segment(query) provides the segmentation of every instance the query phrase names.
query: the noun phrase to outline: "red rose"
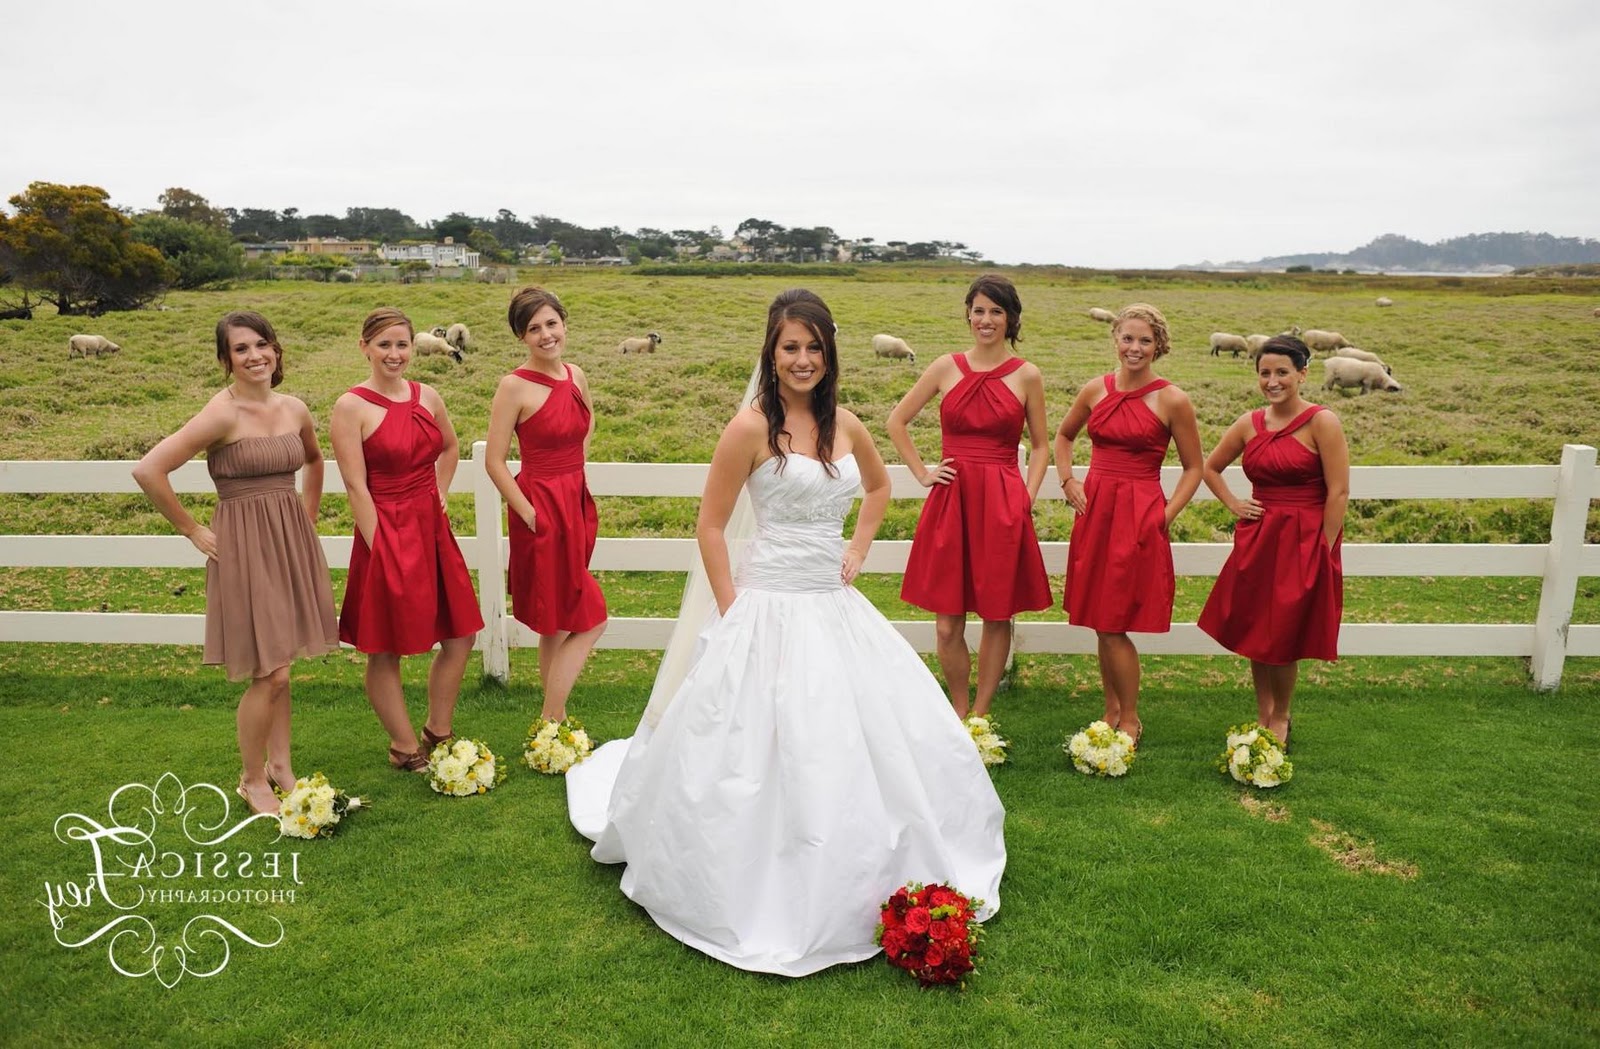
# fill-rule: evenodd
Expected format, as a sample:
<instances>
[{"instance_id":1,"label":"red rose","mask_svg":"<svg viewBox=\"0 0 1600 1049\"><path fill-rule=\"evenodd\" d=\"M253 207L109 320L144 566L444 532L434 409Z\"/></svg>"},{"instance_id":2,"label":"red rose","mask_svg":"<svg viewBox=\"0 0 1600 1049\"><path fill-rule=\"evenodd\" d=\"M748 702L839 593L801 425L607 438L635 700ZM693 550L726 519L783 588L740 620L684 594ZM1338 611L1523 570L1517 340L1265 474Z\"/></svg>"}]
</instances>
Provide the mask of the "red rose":
<instances>
[{"instance_id":1,"label":"red rose","mask_svg":"<svg viewBox=\"0 0 1600 1049\"><path fill-rule=\"evenodd\" d=\"M905 914L905 928L912 932L920 934L928 931L931 924L931 919L927 909L923 907L913 907Z\"/></svg>"},{"instance_id":2,"label":"red rose","mask_svg":"<svg viewBox=\"0 0 1600 1049\"><path fill-rule=\"evenodd\" d=\"M924 954L923 960L926 965L937 968L943 964L945 960L944 950L939 943L930 943L927 950Z\"/></svg>"},{"instance_id":3,"label":"red rose","mask_svg":"<svg viewBox=\"0 0 1600 1049\"><path fill-rule=\"evenodd\" d=\"M896 959L906 951L906 936L902 929L894 928L885 931L882 938L882 945L886 954L892 960Z\"/></svg>"},{"instance_id":4,"label":"red rose","mask_svg":"<svg viewBox=\"0 0 1600 1049\"><path fill-rule=\"evenodd\" d=\"M960 895L944 885L936 885L929 888L928 893L929 901L932 906L948 906L961 902Z\"/></svg>"},{"instance_id":5,"label":"red rose","mask_svg":"<svg viewBox=\"0 0 1600 1049\"><path fill-rule=\"evenodd\" d=\"M957 938L958 934L956 925L947 920L939 920L932 923L929 932L930 939L939 942L944 942Z\"/></svg>"},{"instance_id":6,"label":"red rose","mask_svg":"<svg viewBox=\"0 0 1600 1049\"><path fill-rule=\"evenodd\" d=\"M887 902L886 907L894 910L897 915L903 915L910 906L910 902L906 888L902 887L893 894Z\"/></svg>"},{"instance_id":7,"label":"red rose","mask_svg":"<svg viewBox=\"0 0 1600 1049\"><path fill-rule=\"evenodd\" d=\"M887 929L900 927L903 923L901 915L896 912L892 907L885 907L882 911L880 916L883 926Z\"/></svg>"}]
</instances>

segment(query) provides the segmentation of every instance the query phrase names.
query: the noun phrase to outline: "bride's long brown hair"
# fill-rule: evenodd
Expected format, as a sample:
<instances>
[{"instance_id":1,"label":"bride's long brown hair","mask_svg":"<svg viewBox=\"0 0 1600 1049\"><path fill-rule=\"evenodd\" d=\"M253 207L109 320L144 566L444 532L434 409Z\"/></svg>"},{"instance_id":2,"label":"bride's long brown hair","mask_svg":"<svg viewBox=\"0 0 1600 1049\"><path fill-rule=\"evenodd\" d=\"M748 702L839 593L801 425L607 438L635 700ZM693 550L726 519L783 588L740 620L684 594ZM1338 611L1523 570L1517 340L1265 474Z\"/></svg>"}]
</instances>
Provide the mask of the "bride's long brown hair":
<instances>
[{"instance_id":1,"label":"bride's long brown hair","mask_svg":"<svg viewBox=\"0 0 1600 1049\"><path fill-rule=\"evenodd\" d=\"M811 405L817 427L817 456L830 477L838 477L838 469L831 459L836 427L838 360L835 323L825 302L814 293L801 287L780 292L769 307L767 329L759 366L757 405L766 417L769 449L778 460L777 469L781 473L787 460L780 439L785 433L785 412L775 367L776 348L781 330L787 321L797 321L805 325L822 346L824 353L824 375L811 392Z\"/></svg>"}]
</instances>

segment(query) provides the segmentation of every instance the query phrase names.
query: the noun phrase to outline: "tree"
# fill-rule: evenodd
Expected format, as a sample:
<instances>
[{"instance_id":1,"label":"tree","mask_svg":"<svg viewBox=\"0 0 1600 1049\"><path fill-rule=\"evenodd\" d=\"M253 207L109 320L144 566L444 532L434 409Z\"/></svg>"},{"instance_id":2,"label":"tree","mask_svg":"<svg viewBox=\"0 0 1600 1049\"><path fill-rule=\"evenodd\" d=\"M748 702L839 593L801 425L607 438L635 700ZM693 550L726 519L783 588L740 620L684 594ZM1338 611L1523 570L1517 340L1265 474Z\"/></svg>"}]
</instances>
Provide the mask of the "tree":
<instances>
[{"instance_id":1,"label":"tree","mask_svg":"<svg viewBox=\"0 0 1600 1049\"><path fill-rule=\"evenodd\" d=\"M341 219L335 216L326 214L315 214L304 217L304 236L319 238L343 236L343 223Z\"/></svg>"},{"instance_id":2,"label":"tree","mask_svg":"<svg viewBox=\"0 0 1600 1049\"><path fill-rule=\"evenodd\" d=\"M211 206L205 197L180 187L171 187L158 196L163 215L205 227L225 231L229 229L229 220L226 213Z\"/></svg>"},{"instance_id":3,"label":"tree","mask_svg":"<svg viewBox=\"0 0 1600 1049\"><path fill-rule=\"evenodd\" d=\"M486 229L473 229L466 237L467 246L479 253L483 262L502 263L515 263L515 254L503 248L498 239Z\"/></svg>"},{"instance_id":4,"label":"tree","mask_svg":"<svg viewBox=\"0 0 1600 1049\"><path fill-rule=\"evenodd\" d=\"M139 308L161 293L172 275L157 249L132 239L130 218L108 205L108 194L102 188L33 182L25 192L9 198L15 215L0 214L0 272L10 272L20 288L35 291L64 315Z\"/></svg>"},{"instance_id":5,"label":"tree","mask_svg":"<svg viewBox=\"0 0 1600 1049\"><path fill-rule=\"evenodd\" d=\"M538 241L533 225L521 220L510 210L502 208L498 210L496 217L483 228L493 234L500 244L514 251Z\"/></svg>"},{"instance_id":6,"label":"tree","mask_svg":"<svg viewBox=\"0 0 1600 1049\"><path fill-rule=\"evenodd\" d=\"M735 236L746 240L759 257L769 257L777 241L777 237L785 232L785 228L776 222L754 218L747 218L735 229Z\"/></svg>"},{"instance_id":7,"label":"tree","mask_svg":"<svg viewBox=\"0 0 1600 1049\"><path fill-rule=\"evenodd\" d=\"M236 277L242 272L243 252L226 230L171 217L164 213L150 212L133 221L132 236L136 241L156 248L174 271L176 287L187 289L197 288Z\"/></svg>"},{"instance_id":8,"label":"tree","mask_svg":"<svg viewBox=\"0 0 1600 1049\"><path fill-rule=\"evenodd\" d=\"M441 220L436 221L433 225L432 232L436 239L442 242L447 237L464 243L473 229L477 227L478 221L472 217L460 212L453 212Z\"/></svg>"},{"instance_id":9,"label":"tree","mask_svg":"<svg viewBox=\"0 0 1600 1049\"><path fill-rule=\"evenodd\" d=\"M393 242L420 235L423 231L410 216L394 208L351 207L346 210L345 218L341 225L342 235L351 239L368 239L386 242Z\"/></svg>"}]
</instances>

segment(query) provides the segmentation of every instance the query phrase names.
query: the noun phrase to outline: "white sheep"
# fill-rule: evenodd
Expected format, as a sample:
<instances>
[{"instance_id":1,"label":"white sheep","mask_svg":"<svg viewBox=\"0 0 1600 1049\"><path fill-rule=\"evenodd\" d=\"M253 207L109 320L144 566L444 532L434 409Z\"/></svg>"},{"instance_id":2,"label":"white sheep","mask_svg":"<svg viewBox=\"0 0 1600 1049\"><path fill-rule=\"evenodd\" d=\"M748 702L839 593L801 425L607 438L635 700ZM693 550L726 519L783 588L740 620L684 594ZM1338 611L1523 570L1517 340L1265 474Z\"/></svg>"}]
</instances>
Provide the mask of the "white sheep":
<instances>
[{"instance_id":1,"label":"white sheep","mask_svg":"<svg viewBox=\"0 0 1600 1049\"><path fill-rule=\"evenodd\" d=\"M905 359L915 364L915 354L911 347L902 339L888 334L879 333L873 336L871 341L874 353L877 357L900 359Z\"/></svg>"},{"instance_id":2,"label":"white sheep","mask_svg":"<svg viewBox=\"0 0 1600 1049\"><path fill-rule=\"evenodd\" d=\"M1594 317L1600 317L1600 307L1595 307L1592 312Z\"/></svg>"},{"instance_id":3,"label":"white sheep","mask_svg":"<svg viewBox=\"0 0 1600 1049\"><path fill-rule=\"evenodd\" d=\"M439 325L431 328L431 334L435 337L442 340L447 338L448 330L444 325Z\"/></svg>"},{"instance_id":4,"label":"white sheep","mask_svg":"<svg viewBox=\"0 0 1600 1049\"><path fill-rule=\"evenodd\" d=\"M1341 357L1379 363L1383 363L1377 355L1367 350L1354 347L1343 347L1333 352L1332 357Z\"/></svg>"},{"instance_id":5,"label":"white sheep","mask_svg":"<svg viewBox=\"0 0 1600 1049\"><path fill-rule=\"evenodd\" d=\"M69 337L69 358L80 357L86 358L91 355L98 357L107 354L112 354L120 352L121 347L103 336L82 334L77 334Z\"/></svg>"},{"instance_id":6,"label":"white sheep","mask_svg":"<svg viewBox=\"0 0 1600 1049\"><path fill-rule=\"evenodd\" d=\"M428 332L417 332L413 342L415 353L420 356L447 355L459 363L463 359L461 351L441 337Z\"/></svg>"},{"instance_id":7,"label":"white sheep","mask_svg":"<svg viewBox=\"0 0 1600 1049\"><path fill-rule=\"evenodd\" d=\"M1314 329L1305 331L1300 337L1310 350L1316 352L1324 352L1353 346L1341 333Z\"/></svg>"},{"instance_id":8,"label":"white sheep","mask_svg":"<svg viewBox=\"0 0 1600 1049\"><path fill-rule=\"evenodd\" d=\"M1113 312L1099 307L1095 307L1087 310L1087 316L1093 320L1108 323L1114 323L1117 315Z\"/></svg>"},{"instance_id":9,"label":"white sheep","mask_svg":"<svg viewBox=\"0 0 1600 1049\"><path fill-rule=\"evenodd\" d=\"M1339 388L1360 388L1363 395L1373 390L1380 390L1388 392L1400 392L1403 388L1385 369L1381 363L1354 359L1346 357L1332 356L1323 361L1325 373L1324 391Z\"/></svg>"},{"instance_id":10,"label":"white sheep","mask_svg":"<svg viewBox=\"0 0 1600 1049\"><path fill-rule=\"evenodd\" d=\"M1391 307L1395 304L1392 299L1387 297L1378 297L1376 300L1376 307Z\"/></svg>"},{"instance_id":11,"label":"white sheep","mask_svg":"<svg viewBox=\"0 0 1600 1049\"><path fill-rule=\"evenodd\" d=\"M664 341L658 332L651 331L644 337L632 337L622 340L618 347L619 352L625 355L631 353L654 353L656 345Z\"/></svg>"},{"instance_id":12,"label":"white sheep","mask_svg":"<svg viewBox=\"0 0 1600 1049\"><path fill-rule=\"evenodd\" d=\"M1210 354L1215 357L1225 350L1231 352L1233 356L1237 357L1242 354L1250 352L1250 348L1245 338L1229 333L1215 332L1210 335Z\"/></svg>"},{"instance_id":13,"label":"white sheep","mask_svg":"<svg viewBox=\"0 0 1600 1049\"><path fill-rule=\"evenodd\" d=\"M457 322L450 325L444 337L449 344L462 353L466 353L470 347L471 335L470 330L465 324Z\"/></svg>"}]
</instances>

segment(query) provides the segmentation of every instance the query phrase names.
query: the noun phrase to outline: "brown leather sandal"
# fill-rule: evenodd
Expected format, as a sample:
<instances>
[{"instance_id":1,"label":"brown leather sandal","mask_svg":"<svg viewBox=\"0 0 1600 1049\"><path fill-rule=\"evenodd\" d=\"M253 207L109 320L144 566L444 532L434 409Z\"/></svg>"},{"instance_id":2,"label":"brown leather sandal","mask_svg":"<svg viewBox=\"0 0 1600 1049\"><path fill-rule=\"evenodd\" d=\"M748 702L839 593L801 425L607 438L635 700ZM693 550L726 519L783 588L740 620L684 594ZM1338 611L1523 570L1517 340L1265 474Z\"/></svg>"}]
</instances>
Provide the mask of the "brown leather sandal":
<instances>
[{"instance_id":1,"label":"brown leather sandal","mask_svg":"<svg viewBox=\"0 0 1600 1049\"><path fill-rule=\"evenodd\" d=\"M426 773L429 765L427 757L419 751L407 753L390 746L388 753L389 762L394 769L422 773Z\"/></svg>"},{"instance_id":2,"label":"brown leather sandal","mask_svg":"<svg viewBox=\"0 0 1600 1049\"><path fill-rule=\"evenodd\" d=\"M421 750L425 757L430 756L439 743L454 738L453 731L442 735L436 735L424 724L421 736L422 745Z\"/></svg>"}]
</instances>

